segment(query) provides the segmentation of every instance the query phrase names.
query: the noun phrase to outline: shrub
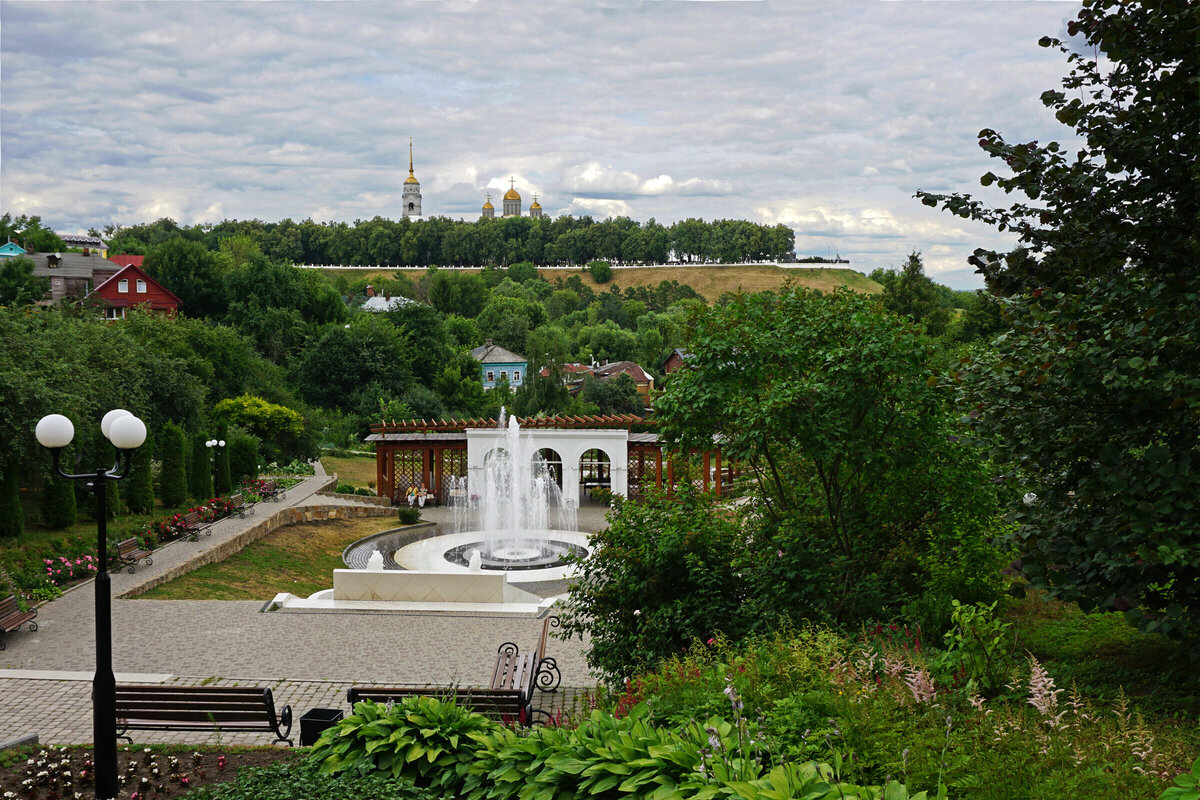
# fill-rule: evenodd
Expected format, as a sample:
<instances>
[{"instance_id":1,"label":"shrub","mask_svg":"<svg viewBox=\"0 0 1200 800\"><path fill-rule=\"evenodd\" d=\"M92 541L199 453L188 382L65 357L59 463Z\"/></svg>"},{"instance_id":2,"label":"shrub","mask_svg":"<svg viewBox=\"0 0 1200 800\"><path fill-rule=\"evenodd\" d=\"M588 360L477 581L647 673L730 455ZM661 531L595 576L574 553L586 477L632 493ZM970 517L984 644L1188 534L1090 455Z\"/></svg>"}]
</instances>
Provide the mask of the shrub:
<instances>
[{"instance_id":1,"label":"shrub","mask_svg":"<svg viewBox=\"0 0 1200 800\"><path fill-rule=\"evenodd\" d=\"M736 521L719 507L713 496L683 486L673 495L651 494L646 500L634 502L616 496L606 529L588 537L593 555L579 565L577 577L571 584L570 604L564 615L564 632L589 635L588 663L615 686L635 672L656 666L661 659L680 652L694 639L707 640L719 631L735 639L747 633L751 621L745 601L745 582L737 567L746 537Z\"/></svg>"},{"instance_id":2,"label":"shrub","mask_svg":"<svg viewBox=\"0 0 1200 800\"><path fill-rule=\"evenodd\" d=\"M431 788L448 797L458 793L479 745L477 735L496 728L496 724L481 715L434 697L407 697L390 708L367 700L355 704L353 713L323 733L311 751L309 758L325 774L355 771L361 774L379 772L411 780L419 786Z\"/></svg>"},{"instance_id":3,"label":"shrub","mask_svg":"<svg viewBox=\"0 0 1200 800\"><path fill-rule=\"evenodd\" d=\"M605 284L612 280L613 274L610 264L606 261L594 261L588 263L587 267L590 274L594 281L599 284Z\"/></svg>"},{"instance_id":4,"label":"shrub","mask_svg":"<svg viewBox=\"0 0 1200 800\"><path fill-rule=\"evenodd\" d=\"M408 525L419 523L421 519L421 512L419 508L402 505L397 508L397 515L401 524Z\"/></svg>"}]
</instances>

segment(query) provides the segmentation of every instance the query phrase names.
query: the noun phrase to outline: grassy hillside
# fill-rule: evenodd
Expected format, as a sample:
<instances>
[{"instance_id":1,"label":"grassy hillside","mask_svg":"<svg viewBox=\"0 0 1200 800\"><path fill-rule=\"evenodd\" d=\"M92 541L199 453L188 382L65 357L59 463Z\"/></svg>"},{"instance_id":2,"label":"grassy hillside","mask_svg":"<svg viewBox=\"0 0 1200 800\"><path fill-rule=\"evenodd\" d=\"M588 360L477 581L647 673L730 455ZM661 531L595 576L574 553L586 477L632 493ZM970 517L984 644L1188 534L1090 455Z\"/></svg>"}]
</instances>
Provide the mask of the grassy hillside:
<instances>
[{"instance_id":1,"label":"grassy hillside","mask_svg":"<svg viewBox=\"0 0 1200 800\"><path fill-rule=\"evenodd\" d=\"M840 286L847 286L855 290L873 294L882 291L882 287L861 273L850 269L820 268L785 268L774 265L731 264L727 265L680 266L615 269L612 283L623 289L630 286L655 286L664 280L674 280L690 286L711 302L724 293L740 291L753 292L779 288L790 280L801 286L827 291ZM343 275L350 280L380 276L390 277L397 272L403 272L415 281L425 270L387 270L331 269L324 271L332 276ZM541 270L541 276L552 283L557 279L578 274L586 284L606 291L607 285L596 285L588 272L568 269Z\"/></svg>"}]
</instances>

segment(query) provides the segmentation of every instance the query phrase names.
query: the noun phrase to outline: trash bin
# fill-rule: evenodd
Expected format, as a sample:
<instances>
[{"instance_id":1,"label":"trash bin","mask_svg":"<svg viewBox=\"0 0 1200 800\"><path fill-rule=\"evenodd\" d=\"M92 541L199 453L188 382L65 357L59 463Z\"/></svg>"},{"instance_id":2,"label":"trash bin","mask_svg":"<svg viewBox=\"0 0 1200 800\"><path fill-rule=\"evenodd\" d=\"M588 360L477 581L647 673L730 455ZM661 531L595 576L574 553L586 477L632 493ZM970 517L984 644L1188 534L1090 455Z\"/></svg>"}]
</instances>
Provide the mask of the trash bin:
<instances>
[{"instance_id":1,"label":"trash bin","mask_svg":"<svg viewBox=\"0 0 1200 800\"><path fill-rule=\"evenodd\" d=\"M312 746L324 731L343 719L344 711L340 709L316 708L310 710L300 717L300 746Z\"/></svg>"}]
</instances>

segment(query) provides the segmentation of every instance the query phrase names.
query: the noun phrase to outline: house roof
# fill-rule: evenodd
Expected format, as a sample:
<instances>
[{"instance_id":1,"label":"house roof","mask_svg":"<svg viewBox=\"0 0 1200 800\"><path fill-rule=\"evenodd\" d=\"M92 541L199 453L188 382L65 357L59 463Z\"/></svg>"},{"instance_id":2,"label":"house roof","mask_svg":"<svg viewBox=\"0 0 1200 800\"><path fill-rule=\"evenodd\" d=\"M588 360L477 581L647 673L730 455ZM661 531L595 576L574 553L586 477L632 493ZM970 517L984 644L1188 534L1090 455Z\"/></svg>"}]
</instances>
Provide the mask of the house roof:
<instances>
[{"instance_id":1,"label":"house roof","mask_svg":"<svg viewBox=\"0 0 1200 800\"><path fill-rule=\"evenodd\" d=\"M376 296L368 297L361 307L362 310L370 312L386 312L407 305L416 303L416 301L401 295L383 296Z\"/></svg>"},{"instance_id":2,"label":"house roof","mask_svg":"<svg viewBox=\"0 0 1200 800\"><path fill-rule=\"evenodd\" d=\"M140 268L144 267L144 255L128 255L124 254L112 255L110 254L107 258L120 266L128 266L132 265Z\"/></svg>"},{"instance_id":3,"label":"house roof","mask_svg":"<svg viewBox=\"0 0 1200 800\"><path fill-rule=\"evenodd\" d=\"M81 234L66 234L59 237L62 241L70 247L106 248L106 244L98 237Z\"/></svg>"},{"instance_id":4,"label":"house roof","mask_svg":"<svg viewBox=\"0 0 1200 800\"><path fill-rule=\"evenodd\" d=\"M97 270L104 272L110 271L114 272L120 269L120 265L102 257L97 253L85 254L65 252L56 254L52 253L31 253L27 254L34 262L33 275L38 276L54 276L91 279ZM51 256L56 256L59 260L59 267L50 267L48 263Z\"/></svg>"},{"instance_id":5,"label":"house roof","mask_svg":"<svg viewBox=\"0 0 1200 800\"><path fill-rule=\"evenodd\" d=\"M485 344L475 348L470 351L471 356L482 363L513 364L518 363L523 364L527 361L524 357L511 352L504 348L493 344L489 340Z\"/></svg>"},{"instance_id":6,"label":"house roof","mask_svg":"<svg viewBox=\"0 0 1200 800\"><path fill-rule=\"evenodd\" d=\"M594 374L602 380L623 373L630 374L635 382L646 383L653 380L640 365L631 361L618 361L598 367L594 370Z\"/></svg>"},{"instance_id":7,"label":"house roof","mask_svg":"<svg viewBox=\"0 0 1200 800\"><path fill-rule=\"evenodd\" d=\"M18 255L26 253L25 249L14 242L10 241L0 246L0 254L11 255Z\"/></svg>"},{"instance_id":8,"label":"house roof","mask_svg":"<svg viewBox=\"0 0 1200 800\"><path fill-rule=\"evenodd\" d=\"M181 304L180 299L161 284L151 278L139 267L133 265L129 265L119 269L115 274L94 288L88 297L99 293L107 288L115 287L120 279L141 279L154 286L174 300L177 305ZM147 298L138 302L135 296L129 298L104 297L112 306L135 306L150 302L153 307L158 307Z\"/></svg>"}]
</instances>

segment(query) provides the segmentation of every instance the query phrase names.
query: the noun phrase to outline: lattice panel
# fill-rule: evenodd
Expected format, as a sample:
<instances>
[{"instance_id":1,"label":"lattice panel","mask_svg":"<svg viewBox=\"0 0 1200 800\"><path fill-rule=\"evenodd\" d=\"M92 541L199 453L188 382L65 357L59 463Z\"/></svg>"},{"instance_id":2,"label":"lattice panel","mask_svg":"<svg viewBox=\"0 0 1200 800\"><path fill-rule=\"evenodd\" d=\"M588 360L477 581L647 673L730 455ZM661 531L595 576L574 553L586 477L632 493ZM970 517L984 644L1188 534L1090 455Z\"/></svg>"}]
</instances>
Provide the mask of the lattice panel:
<instances>
[{"instance_id":1,"label":"lattice panel","mask_svg":"<svg viewBox=\"0 0 1200 800\"><path fill-rule=\"evenodd\" d=\"M464 477L468 474L467 449L463 449L444 449L440 451L441 463L441 481L439 502L444 504L449 502L451 477Z\"/></svg>"},{"instance_id":2,"label":"lattice panel","mask_svg":"<svg viewBox=\"0 0 1200 800\"><path fill-rule=\"evenodd\" d=\"M393 503L398 506L407 503L405 497L410 486L420 487L423 480L422 473L423 465L422 450L395 450L394 455L394 476Z\"/></svg>"}]
</instances>

